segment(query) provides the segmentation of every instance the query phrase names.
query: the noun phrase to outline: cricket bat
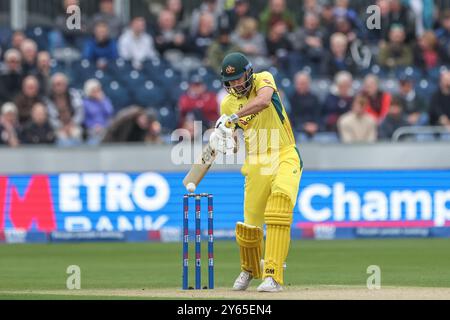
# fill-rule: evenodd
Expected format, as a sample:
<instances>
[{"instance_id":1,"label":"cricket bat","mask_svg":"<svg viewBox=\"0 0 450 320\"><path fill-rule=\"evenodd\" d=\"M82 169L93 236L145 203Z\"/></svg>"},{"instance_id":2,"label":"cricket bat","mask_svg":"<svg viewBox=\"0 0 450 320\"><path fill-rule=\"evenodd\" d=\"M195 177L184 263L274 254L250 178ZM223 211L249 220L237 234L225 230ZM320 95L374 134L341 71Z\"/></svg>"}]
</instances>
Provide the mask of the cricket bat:
<instances>
[{"instance_id":1,"label":"cricket bat","mask_svg":"<svg viewBox=\"0 0 450 320\"><path fill-rule=\"evenodd\" d=\"M189 184L193 183L196 188L208 171L213 163L216 157L216 153L214 149L208 144L203 150L201 155L197 161L193 164L190 170L185 177L183 181L184 186L187 188Z\"/></svg>"}]
</instances>

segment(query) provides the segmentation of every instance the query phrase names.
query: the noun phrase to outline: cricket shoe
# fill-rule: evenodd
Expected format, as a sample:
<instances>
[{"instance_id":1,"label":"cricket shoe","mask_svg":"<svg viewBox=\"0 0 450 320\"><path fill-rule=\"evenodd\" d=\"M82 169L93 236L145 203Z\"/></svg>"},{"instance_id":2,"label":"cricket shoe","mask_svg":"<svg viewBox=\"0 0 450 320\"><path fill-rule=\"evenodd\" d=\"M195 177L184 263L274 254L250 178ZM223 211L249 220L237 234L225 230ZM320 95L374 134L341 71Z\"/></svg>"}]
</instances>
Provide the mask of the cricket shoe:
<instances>
[{"instance_id":1,"label":"cricket shoe","mask_svg":"<svg viewBox=\"0 0 450 320\"><path fill-rule=\"evenodd\" d=\"M237 278L233 286L233 290L236 291L245 291L248 287L250 283L253 278L253 276L249 273L245 271L242 271Z\"/></svg>"},{"instance_id":2,"label":"cricket shoe","mask_svg":"<svg viewBox=\"0 0 450 320\"><path fill-rule=\"evenodd\" d=\"M283 290L282 286L275 281L272 277L266 277L263 282L258 286L257 291L260 292L279 292Z\"/></svg>"}]
</instances>

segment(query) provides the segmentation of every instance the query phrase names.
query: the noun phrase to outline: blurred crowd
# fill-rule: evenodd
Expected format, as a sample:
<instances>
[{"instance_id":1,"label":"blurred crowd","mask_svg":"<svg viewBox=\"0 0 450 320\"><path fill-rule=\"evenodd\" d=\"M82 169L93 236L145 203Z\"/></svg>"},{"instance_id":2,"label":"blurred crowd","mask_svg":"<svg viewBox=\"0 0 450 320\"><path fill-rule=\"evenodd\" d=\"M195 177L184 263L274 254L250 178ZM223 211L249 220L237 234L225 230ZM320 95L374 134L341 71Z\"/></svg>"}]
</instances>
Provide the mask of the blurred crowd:
<instances>
[{"instance_id":1,"label":"blurred crowd","mask_svg":"<svg viewBox=\"0 0 450 320\"><path fill-rule=\"evenodd\" d=\"M125 27L116 14L112 0L100 0L100 11L89 19L83 18L81 30L68 30L66 8L78 4L78 0L66 0L53 28L31 26L26 30L11 30L8 37L0 38L1 51L0 76L0 143L14 147L24 144L55 144L59 146L96 145L103 143L129 142L169 143L172 130L183 127L195 135L194 121L202 121L204 130L210 128L218 117L220 102L226 93L220 82L220 66L223 58L228 52L239 51L245 53L253 63L256 71L269 70L274 74L296 134L300 141L352 142L372 142L391 139L398 128L407 127L439 126L450 129L450 40L450 10L436 7L432 0L378 0L380 28L368 28L367 22L370 15L353 7L350 0L303 0L301 13L294 12L284 0L269 0L262 11L256 12L249 0L205 0L191 12L186 11L181 0L166 0L150 20L136 15Z\"/></svg>"}]
</instances>

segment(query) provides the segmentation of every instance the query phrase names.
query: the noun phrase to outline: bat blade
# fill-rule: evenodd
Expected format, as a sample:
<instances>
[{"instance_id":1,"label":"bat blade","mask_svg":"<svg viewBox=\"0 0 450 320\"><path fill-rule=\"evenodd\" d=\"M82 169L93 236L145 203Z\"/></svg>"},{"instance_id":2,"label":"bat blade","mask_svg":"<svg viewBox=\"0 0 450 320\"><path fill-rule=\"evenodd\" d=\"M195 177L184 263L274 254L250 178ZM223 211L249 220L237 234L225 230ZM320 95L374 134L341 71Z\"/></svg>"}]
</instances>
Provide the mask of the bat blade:
<instances>
[{"instance_id":1,"label":"bat blade","mask_svg":"<svg viewBox=\"0 0 450 320\"><path fill-rule=\"evenodd\" d=\"M212 165L216 157L215 151L211 147L209 143L203 150L201 155L198 159L192 166L190 170L185 177L183 181L185 188L189 183L193 183L197 186L202 180Z\"/></svg>"}]
</instances>

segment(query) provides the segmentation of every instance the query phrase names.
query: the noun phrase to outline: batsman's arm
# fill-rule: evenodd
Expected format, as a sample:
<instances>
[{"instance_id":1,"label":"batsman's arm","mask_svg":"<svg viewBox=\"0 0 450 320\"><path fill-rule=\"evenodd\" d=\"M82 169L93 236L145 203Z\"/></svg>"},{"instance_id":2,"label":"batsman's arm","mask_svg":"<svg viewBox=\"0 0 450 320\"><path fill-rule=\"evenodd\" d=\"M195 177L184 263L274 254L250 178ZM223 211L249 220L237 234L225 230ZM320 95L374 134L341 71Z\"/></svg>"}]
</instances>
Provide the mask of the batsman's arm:
<instances>
[{"instance_id":1,"label":"batsman's arm","mask_svg":"<svg viewBox=\"0 0 450 320\"><path fill-rule=\"evenodd\" d=\"M275 90L271 87L266 86L258 90L256 97L250 101L240 110L230 117L231 122L235 123L240 120L238 119L249 115L256 114L268 107L271 101L274 91ZM231 123L227 123L227 127L231 127L232 125Z\"/></svg>"}]
</instances>

